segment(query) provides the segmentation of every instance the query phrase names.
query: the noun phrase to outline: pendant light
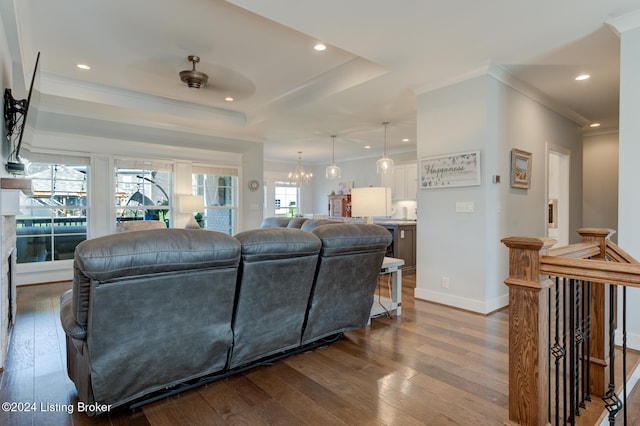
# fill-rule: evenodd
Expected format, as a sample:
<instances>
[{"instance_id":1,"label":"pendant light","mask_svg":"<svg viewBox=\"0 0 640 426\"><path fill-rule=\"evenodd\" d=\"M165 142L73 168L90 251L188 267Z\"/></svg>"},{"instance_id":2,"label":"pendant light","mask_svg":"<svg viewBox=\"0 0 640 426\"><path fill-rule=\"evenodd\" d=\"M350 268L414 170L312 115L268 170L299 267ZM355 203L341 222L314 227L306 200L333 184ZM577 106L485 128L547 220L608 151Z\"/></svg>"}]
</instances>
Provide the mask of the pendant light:
<instances>
[{"instance_id":1,"label":"pendant light","mask_svg":"<svg viewBox=\"0 0 640 426\"><path fill-rule=\"evenodd\" d=\"M387 126L390 122L383 122L384 128L384 150L383 157L377 161L377 174L387 174L392 172L394 163L392 159L388 157L386 152L387 146Z\"/></svg>"},{"instance_id":2,"label":"pendant light","mask_svg":"<svg viewBox=\"0 0 640 426\"><path fill-rule=\"evenodd\" d=\"M294 184L298 187L302 185L302 184L306 184L310 182L314 174L305 172L304 167L303 169L301 157L302 151L298 151L298 159L296 168L294 172L290 172L288 176L290 183Z\"/></svg>"},{"instance_id":3,"label":"pendant light","mask_svg":"<svg viewBox=\"0 0 640 426\"><path fill-rule=\"evenodd\" d=\"M332 180L341 178L341 171L339 167L335 163L335 141L336 135L332 135L333 142L332 143L332 161L330 165L326 169L326 179Z\"/></svg>"}]
</instances>

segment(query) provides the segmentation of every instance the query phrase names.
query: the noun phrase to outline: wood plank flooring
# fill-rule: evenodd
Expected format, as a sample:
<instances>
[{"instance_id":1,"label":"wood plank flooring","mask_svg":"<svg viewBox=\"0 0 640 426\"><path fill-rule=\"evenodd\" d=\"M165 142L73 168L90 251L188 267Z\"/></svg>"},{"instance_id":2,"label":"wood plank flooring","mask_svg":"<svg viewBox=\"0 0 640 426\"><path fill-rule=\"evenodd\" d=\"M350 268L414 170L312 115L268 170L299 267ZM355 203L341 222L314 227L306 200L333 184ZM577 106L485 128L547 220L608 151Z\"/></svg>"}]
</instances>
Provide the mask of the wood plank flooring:
<instances>
[{"instance_id":1,"label":"wood plank flooring","mask_svg":"<svg viewBox=\"0 0 640 426\"><path fill-rule=\"evenodd\" d=\"M5 370L1 373L0 402L27 403L33 411L11 412L0 411L0 425L384 425L501 425L507 418L508 396L507 309L484 316L412 299L415 275L404 276L403 312L400 318L376 318L369 327L345 334L342 340L325 347L246 372L143 407L135 411L120 410L92 418L77 412L77 398L73 383L67 378L64 337L59 320L59 296L71 283L56 283L18 288L18 320L12 331L9 357ZM640 391L635 389L630 400L630 424L640 425Z\"/></svg>"}]
</instances>

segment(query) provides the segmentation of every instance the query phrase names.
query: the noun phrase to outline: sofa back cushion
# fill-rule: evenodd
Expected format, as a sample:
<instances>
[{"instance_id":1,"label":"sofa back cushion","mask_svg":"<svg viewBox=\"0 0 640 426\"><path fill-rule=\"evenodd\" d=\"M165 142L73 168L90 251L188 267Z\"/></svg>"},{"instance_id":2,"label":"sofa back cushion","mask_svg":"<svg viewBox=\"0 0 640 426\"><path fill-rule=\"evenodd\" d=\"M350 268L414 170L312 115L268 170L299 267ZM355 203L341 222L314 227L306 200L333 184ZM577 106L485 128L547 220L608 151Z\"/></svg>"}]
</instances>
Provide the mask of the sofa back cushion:
<instances>
[{"instance_id":1,"label":"sofa back cushion","mask_svg":"<svg viewBox=\"0 0 640 426\"><path fill-rule=\"evenodd\" d=\"M302 224L301 229L307 231L311 232L316 228L320 226L344 223L344 222L336 220L330 219L309 219Z\"/></svg>"},{"instance_id":2,"label":"sofa back cushion","mask_svg":"<svg viewBox=\"0 0 640 426\"><path fill-rule=\"evenodd\" d=\"M369 320L374 294L386 249L392 241L391 235L384 227L372 224L354 223L342 223L328 226L321 226L311 231L323 241L313 290L309 303L309 309L302 340L303 344L308 343L333 334L365 326Z\"/></svg>"},{"instance_id":3,"label":"sofa back cushion","mask_svg":"<svg viewBox=\"0 0 640 426\"><path fill-rule=\"evenodd\" d=\"M233 330L235 339L229 366L234 368L258 359L298 346L300 342L304 320L321 244L320 240L311 233L293 228L268 228L246 231L236 235L242 246L242 256Z\"/></svg>"},{"instance_id":4,"label":"sofa back cushion","mask_svg":"<svg viewBox=\"0 0 640 426\"><path fill-rule=\"evenodd\" d=\"M287 227L291 218L289 217L284 217L279 216L275 217L268 217L263 220L260 226L260 228L268 228Z\"/></svg>"}]
</instances>

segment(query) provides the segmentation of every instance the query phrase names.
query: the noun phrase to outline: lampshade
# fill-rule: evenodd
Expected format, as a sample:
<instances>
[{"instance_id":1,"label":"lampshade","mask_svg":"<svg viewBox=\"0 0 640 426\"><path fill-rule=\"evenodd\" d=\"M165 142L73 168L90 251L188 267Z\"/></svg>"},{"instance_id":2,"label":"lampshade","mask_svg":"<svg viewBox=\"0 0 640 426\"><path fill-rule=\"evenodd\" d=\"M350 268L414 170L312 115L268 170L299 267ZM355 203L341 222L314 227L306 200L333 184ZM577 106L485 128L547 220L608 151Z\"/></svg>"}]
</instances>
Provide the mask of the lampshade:
<instances>
[{"instance_id":1,"label":"lampshade","mask_svg":"<svg viewBox=\"0 0 640 426\"><path fill-rule=\"evenodd\" d=\"M204 210L204 197L199 195L180 195L178 201L178 208L181 213L190 213L190 218L189 222L185 226L186 229L200 229L200 226L196 220L193 214Z\"/></svg>"},{"instance_id":2,"label":"lampshade","mask_svg":"<svg viewBox=\"0 0 640 426\"><path fill-rule=\"evenodd\" d=\"M386 217L391 215L391 189L384 187L363 187L359 188L352 188L351 193L351 211L353 217L363 217L368 218L375 217Z\"/></svg>"},{"instance_id":3,"label":"lampshade","mask_svg":"<svg viewBox=\"0 0 640 426\"><path fill-rule=\"evenodd\" d=\"M341 174L341 170L340 169L335 163L335 141L336 135L332 135L333 142L332 143L332 160L331 165L326 168L326 173L325 178L331 180L340 178Z\"/></svg>"},{"instance_id":4,"label":"lampshade","mask_svg":"<svg viewBox=\"0 0 640 426\"><path fill-rule=\"evenodd\" d=\"M179 211L182 213L196 213L202 211L204 208L204 197L200 195L179 195Z\"/></svg>"},{"instance_id":5,"label":"lampshade","mask_svg":"<svg viewBox=\"0 0 640 426\"><path fill-rule=\"evenodd\" d=\"M386 152L387 142L387 126L390 122L383 122L384 128L384 150L383 157L377 161L377 174L386 174L392 172L394 163L392 159L388 157Z\"/></svg>"},{"instance_id":6,"label":"lampshade","mask_svg":"<svg viewBox=\"0 0 640 426\"><path fill-rule=\"evenodd\" d=\"M290 172L288 176L290 182L296 186L300 186L310 182L314 174L305 172L304 167L303 169L301 157L302 152L298 150L298 160L296 168L294 172Z\"/></svg>"}]
</instances>

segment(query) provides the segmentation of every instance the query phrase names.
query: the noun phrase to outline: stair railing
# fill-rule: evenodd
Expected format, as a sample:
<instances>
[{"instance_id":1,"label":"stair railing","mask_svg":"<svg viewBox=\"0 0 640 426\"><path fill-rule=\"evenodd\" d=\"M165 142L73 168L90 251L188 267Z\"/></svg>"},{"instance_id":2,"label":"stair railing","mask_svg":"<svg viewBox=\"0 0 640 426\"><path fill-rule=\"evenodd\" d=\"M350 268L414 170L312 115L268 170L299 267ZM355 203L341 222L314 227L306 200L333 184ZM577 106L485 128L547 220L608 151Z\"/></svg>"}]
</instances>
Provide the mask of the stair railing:
<instances>
[{"instance_id":1,"label":"stair railing","mask_svg":"<svg viewBox=\"0 0 640 426\"><path fill-rule=\"evenodd\" d=\"M622 286L624 303L622 307L623 365L623 383L626 379L626 287L640 287L640 264L627 253L610 240L613 230L594 228L578 229L583 242L553 249L556 240L545 238L512 237L501 240L509 249L509 276L504 282L509 288L509 417L505 425L522 425L575 424L577 418L593 397L600 397L609 413L609 422L613 425L621 410L626 425L626 407L617 395L614 374L615 350L614 333L617 327L617 287Z\"/></svg>"}]
</instances>

